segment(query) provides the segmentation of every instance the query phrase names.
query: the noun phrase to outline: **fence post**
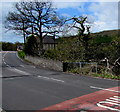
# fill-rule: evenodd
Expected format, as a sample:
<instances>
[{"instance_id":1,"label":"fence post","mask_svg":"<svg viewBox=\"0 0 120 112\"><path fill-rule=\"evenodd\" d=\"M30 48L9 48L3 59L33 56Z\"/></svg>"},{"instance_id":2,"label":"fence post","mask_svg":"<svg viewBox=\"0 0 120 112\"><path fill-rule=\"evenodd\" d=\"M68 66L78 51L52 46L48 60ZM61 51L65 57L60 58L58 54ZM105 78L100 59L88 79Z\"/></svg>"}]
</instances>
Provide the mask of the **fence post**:
<instances>
[{"instance_id":1,"label":"fence post","mask_svg":"<svg viewBox=\"0 0 120 112\"><path fill-rule=\"evenodd\" d=\"M79 66L80 70L79 72L81 73L81 69L82 65L81 67L81 62L79 62Z\"/></svg>"},{"instance_id":2,"label":"fence post","mask_svg":"<svg viewBox=\"0 0 120 112\"><path fill-rule=\"evenodd\" d=\"M68 63L67 62L63 62L63 72L66 72L67 71L67 67Z\"/></svg>"},{"instance_id":3,"label":"fence post","mask_svg":"<svg viewBox=\"0 0 120 112\"><path fill-rule=\"evenodd\" d=\"M97 73L97 62L96 64L96 75Z\"/></svg>"}]
</instances>

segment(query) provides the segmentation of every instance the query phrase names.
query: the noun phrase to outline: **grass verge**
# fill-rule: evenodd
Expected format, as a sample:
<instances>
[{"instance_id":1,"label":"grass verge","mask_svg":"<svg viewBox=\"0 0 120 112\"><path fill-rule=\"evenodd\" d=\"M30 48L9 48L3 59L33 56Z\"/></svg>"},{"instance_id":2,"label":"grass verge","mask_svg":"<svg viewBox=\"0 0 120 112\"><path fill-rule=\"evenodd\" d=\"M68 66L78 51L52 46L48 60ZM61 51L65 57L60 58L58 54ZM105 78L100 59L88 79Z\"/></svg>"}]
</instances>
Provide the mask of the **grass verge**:
<instances>
[{"instance_id":1,"label":"grass verge","mask_svg":"<svg viewBox=\"0 0 120 112\"><path fill-rule=\"evenodd\" d=\"M18 56L23 59L25 58L25 54L24 51L18 51Z\"/></svg>"},{"instance_id":2,"label":"grass verge","mask_svg":"<svg viewBox=\"0 0 120 112\"><path fill-rule=\"evenodd\" d=\"M92 73L94 72L89 73L85 70L87 69L82 70L82 72L80 72L79 68L75 68L75 69L68 70L67 72L74 73L74 74L78 74L89 75L90 76L103 78L110 79L115 79L120 80L120 75L113 75L105 73Z\"/></svg>"},{"instance_id":3,"label":"grass verge","mask_svg":"<svg viewBox=\"0 0 120 112\"><path fill-rule=\"evenodd\" d=\"M92 76L97 77L106 78L111 79L115 79L120 80L120 75L116 75L104 74L91 74Z\"/></svg>"}]
</instances>

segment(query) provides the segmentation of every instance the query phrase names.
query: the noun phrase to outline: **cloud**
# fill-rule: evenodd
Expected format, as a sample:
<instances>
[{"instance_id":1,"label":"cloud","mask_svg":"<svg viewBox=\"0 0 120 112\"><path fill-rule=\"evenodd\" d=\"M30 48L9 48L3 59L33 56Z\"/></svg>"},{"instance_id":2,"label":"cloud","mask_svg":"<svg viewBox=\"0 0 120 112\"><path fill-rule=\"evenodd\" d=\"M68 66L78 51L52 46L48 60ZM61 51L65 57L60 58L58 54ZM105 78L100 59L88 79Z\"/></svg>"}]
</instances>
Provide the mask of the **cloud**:
<instances>
[{"instance_id":1,"label":"cloud","mask_svg":"<svg viewBox=\"0 0 120 112\"><path fill-rule=\"evenodd\" d=\"M71 17L72 16L66 13L62 13L61 16L68 18L69 18Z\"/></svg>"},{"instance_id":2,"label":"cloud","mask_svg":"<svg viewBox=\"0 0 120 112\"><path fill-rule=\"evenodd\" d=\"M117 1L119 0L51 0L54 2L54 6L56 6L58 8L63 9L72 8L77 9L80 13L81 14L85 13L86 15L86 11L90 12L92 13L87 14L90 21L92 21L93 25L91 30L93 31L91 32L96 32L105 30L116 29L118 28L118 5ZM3 19L4 21L4 17L7 15L8 11L12 10L12 2L19 1L17 0L2 0L2 3L0 0L0 10L4 11L3 12L2 15ZM11 33L4 34L3 39L4 40L9 41L13 41L17 40L22 41L22 36L21 38L12 33ZM70 14L62 12L64 13L60 14L66 17L70 17L72 15ZM89 6L87 8L84 4L87 2L91 2ZM73 34L77 31L75 30L74 30L69 31ZM0 18L0 23L2 19L2 18ZM0 26L0 31L2 31L1 28ZM2 27L1 23L0 24ZM111 2L113 3L110 3ZM16 38L17 37L19 38Z\"/></svg>"},{"instance_id":3,"label":"cloud","mask_svg":"<svg viewBox=\"0 0 120 112\"><path fill-rule=\"evenodd\" d=\"M56 1L58 2L54 1L53 2L54 7L59 8L72 8L70 7L75 8L76 8L80 6L81 4L81 2L69 2L66 0L64 2L60 2Z\"/></svg>"},{"instance_id":4,"label":"cloud","mask_svg":"<svg viewBox=\"0 0 120 112\"><path fill-rule=\"evenodd\" d=\"M104 30L108 30L117 29L118 27L118 3L116 2L111 3L109 2L101 2L97 3L92 3L89 7L89 12L90 10L93 14L92 15L94 18L95 19L93 23L92 31L95 32Z\"/></svg>"},{"instance_id":5,"label":"cloud","mask_svg":"<svg viewBox=\"0 0 120 112\"><path fill-rule=\"evenodd\" d=\"M23 36L22 35L20 36L21 35L16 35L13 31L5 32L6 31L3 27L4 32L3 30L2 37L1 41L2 40L3 41L16 42L16 41L23 42Z\"/></svg>"}]
</instances>

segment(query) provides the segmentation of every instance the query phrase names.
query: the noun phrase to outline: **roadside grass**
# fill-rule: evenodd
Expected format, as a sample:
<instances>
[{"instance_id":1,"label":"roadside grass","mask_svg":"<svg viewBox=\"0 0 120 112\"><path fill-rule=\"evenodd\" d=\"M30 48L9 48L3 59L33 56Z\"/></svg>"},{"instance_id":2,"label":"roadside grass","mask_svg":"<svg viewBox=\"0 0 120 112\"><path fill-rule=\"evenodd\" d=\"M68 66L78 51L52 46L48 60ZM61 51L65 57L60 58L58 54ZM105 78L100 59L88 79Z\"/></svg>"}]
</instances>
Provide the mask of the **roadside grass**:
<instances>
[{"instance_id":1,"label":"roadside grass","mask_svg":"<svg viewBox=\"0 0 120 112\"><path fill-rule=\"evenodd\" d=\"M97 74L93 73L92 75L91 73L91 76L98 77L111 79L115 79L120 80L120 75L116 75L104 74Z\"/></svg>"},{"instance_id":2,"label":"roadside grass","mask_svg":"<svg viewBox=\"0 0 120 112\"><path fill-rule=\"evenodd\" d=\"M120 80L120 75L113 75L105 73L92 73L94 72L89 73L89 71L90 71L88 67L86 68L87 67L83 67L81 70L83 71L81 72L79 68L76 68L68 70L67 72L71 73L80 74L87 75L95 77L105 78L110 79L115 79ZM23 59L25 58L25 54L24 51L18 51L18 56ZM25 61L27 61L26 59Z\"/></svg>"},{"instance_id":3,"label":"roadside grass","mask_svg":"<svg viewBox=\"0 0 120 112\"><path fill-rule=\"evenodd\" d=\"M25 58L25 54L24 51L18 51L18 56L23 59Z\"/></svg>"},{"instance_id":4,"label":"roadside grass","mask_svg":"<svg viewBox=\"0 0 120 112\"><path fill-rule=\"evenodd\" d=\"M84 72L84 69L81 73L79 69L80 68L76 68L74 69L69 70L66 72L72 73L86 75L96 77L104 78L109 79L115 79L120 80L120 75L113 75L105 73L95 73L91 72L91 73L86 72L86 69Z\"/></svg>"}]
</instances>

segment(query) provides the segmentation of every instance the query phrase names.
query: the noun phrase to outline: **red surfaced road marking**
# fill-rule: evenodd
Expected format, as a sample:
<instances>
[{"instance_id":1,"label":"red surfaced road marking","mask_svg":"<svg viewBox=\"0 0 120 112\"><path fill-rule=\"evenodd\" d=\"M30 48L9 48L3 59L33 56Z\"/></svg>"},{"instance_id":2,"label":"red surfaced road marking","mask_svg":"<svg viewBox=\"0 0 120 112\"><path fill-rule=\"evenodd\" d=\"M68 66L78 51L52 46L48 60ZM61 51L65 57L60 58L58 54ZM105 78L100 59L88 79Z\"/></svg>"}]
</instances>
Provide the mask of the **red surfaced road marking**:
<instances>
[{"instance_id":1,"label":"red surfaced road marking","mask_svg":"<svg viewBox=\"0 0 120 112\"><path fill-rule=\"evenodd\" d=\"M43 109L43 112L50 110L55 111L53 112L60 110L74 110L72 111L77 110L87 110L87 112L91 110L95 110L93 111L100 110L107 110L104 112L108 111L108 112L112 111L112 112L114 111L107 108L99 107L97 104L102 101L106 101L104 100L111 98L109 97L119 96L120 98L119 93L113 92L111 91L102 90L86 95L82 96L69 100L63 102L58 104L56 104L52 106L44 108L39 111L36 112L42 112ZM115 90L120 90L120 85L119 87L110 88L108 89ZM113 107L111 108L114 108L114 104ZM120 106L118 107L116 108L119 108ZM109 104L108 106L110 106Z\"/></svg>"}]
</instances>

